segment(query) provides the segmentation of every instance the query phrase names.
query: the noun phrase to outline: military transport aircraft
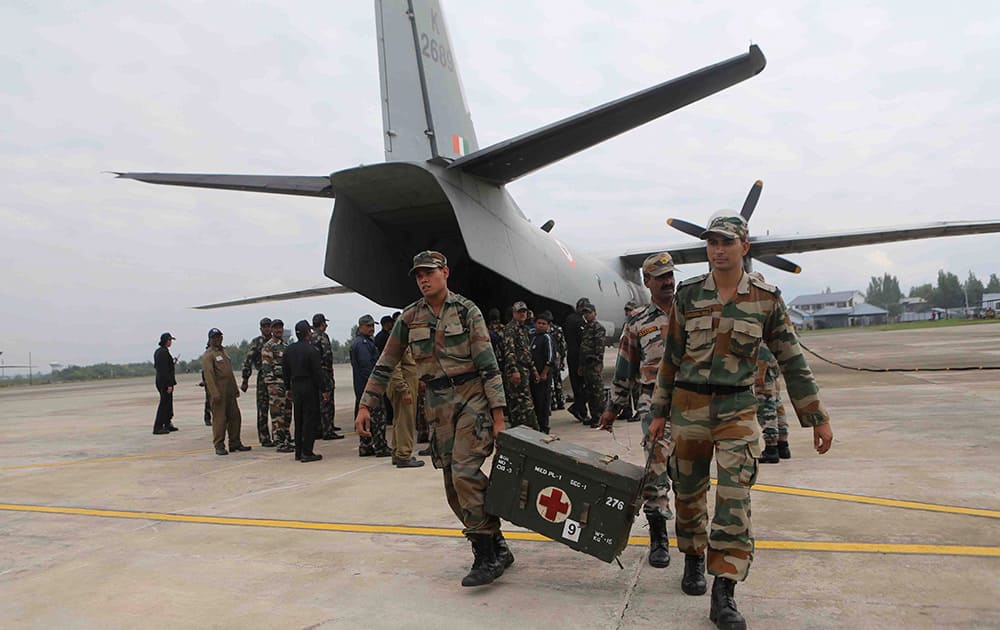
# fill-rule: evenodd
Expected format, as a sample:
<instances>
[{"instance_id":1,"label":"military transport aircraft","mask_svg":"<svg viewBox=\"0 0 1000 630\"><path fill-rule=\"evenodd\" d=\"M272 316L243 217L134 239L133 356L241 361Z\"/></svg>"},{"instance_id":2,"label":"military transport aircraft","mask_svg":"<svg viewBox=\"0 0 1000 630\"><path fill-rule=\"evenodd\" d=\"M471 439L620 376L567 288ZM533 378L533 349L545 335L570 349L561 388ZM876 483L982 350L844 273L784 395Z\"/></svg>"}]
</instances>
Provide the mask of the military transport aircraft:
<instances>
[{"instance_id":1,"label":"military transport aircraft","mask_svg":"<svg viewBox=\"0 0 1000 630\"><path fill-rule=\"evenodd\" d=\"M450 287L483 307L502 306L523 298L538 312L547 308L561 318L582 295L592 299L609 334L615 337L623 324L623 304L628 300L646 301L638 267L650 251L635 251L606 260L581 252L551 234L552 221L539 227L528 221L504 186L511 181L754 76L765 68L765 57L756 45L740 55L485 148L479 147L463 91L457 61L438 0L375 0L386 162L315 176L278 176L119 172L117 176L160 184L335 198L328 234L324 274L340 285L249 298L197 307L214 308L354 291L384 306L401 307L420 296L407 273L414 253L428 248L443 251L451 263ZM799 268L779 254L921 238L1000 231L1000 222L945 223L806 236L752 238L751 254L759 261L791 272ZM663 247L680 263L706 262L704 244L696 241ZM749 219L761 188L755 185L742 212ZM672 226L695 235L699 226L671 219Z\"/></svg>"}]
</instances>

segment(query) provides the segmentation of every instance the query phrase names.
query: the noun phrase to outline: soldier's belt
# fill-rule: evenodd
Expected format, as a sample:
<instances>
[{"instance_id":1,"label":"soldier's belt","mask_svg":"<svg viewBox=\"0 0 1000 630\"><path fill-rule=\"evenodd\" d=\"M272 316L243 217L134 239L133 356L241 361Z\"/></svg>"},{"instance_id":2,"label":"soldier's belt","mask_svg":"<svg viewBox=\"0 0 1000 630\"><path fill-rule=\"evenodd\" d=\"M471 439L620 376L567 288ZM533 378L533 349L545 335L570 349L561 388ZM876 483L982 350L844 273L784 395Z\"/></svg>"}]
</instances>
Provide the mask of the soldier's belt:
<instances>
[{"instance_id":1,"label":"soldier's belt","mask_svg":"<svg viewBox=\"0 0 1000 630\"><path fill-rule=\"evenodd\" d=\"M729 395L748 391L752 388L748 385L740 386L723 385L703 384L697 384L679 381L674 383L677 388L705 395Z\"/></svg>"},{"instance_id":2,"label":"soldier's belt","mask_svg":"<svg viewBox=\"0 0 1000 630\"><path fill-rule=\"evenodd\" d=\"M453 377L441 377L425 381L428 387L435 389L441 389L449 387L454 387L471 381L480 378L480 373L478 371L460 374Z\"/></svg>"}]
</instances>

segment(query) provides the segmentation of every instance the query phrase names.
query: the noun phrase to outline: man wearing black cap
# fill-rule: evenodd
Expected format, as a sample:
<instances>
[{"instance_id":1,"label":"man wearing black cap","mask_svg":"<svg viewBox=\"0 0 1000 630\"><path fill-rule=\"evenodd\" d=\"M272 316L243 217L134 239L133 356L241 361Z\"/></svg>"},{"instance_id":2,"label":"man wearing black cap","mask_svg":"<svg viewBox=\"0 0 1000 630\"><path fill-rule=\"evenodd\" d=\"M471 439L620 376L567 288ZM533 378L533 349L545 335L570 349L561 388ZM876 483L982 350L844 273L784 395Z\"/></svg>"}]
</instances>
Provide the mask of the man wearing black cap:
<instances>
[{"instance_id":1,"label":"man wearing black cap","mask_svg":"<svg viewBox=\"0 0 1000 630\"><path fill-rule=\"evenodd\" d=\"M375 367L380 355L373 339L375 320L369 313L359 318L356 336L350 348L350 360L352 365L354 390L356 398L355 413L365 392L365 386ZM367 456L386 457L391 456L392 452L387 446L385 425L382 404L372 410L370 432L368 436L359 435L359 456L363 457Z\"/></svg>"},{"instance_id":2,"label":"man wearing black cap","mask_svg":"<svg viewBox=\"0 0 1000 630\"><path fill-rule=\"evenodd\" d=\"M333 356L332 345L326 332L328 325L324 314L318 313L312 317L313 328L310 342L319 353L324 380L323 388L329 392L329 397L323 397L320 403L318 431L321 439L326 440L342 439L343 437L335 432L340 429L334 423L334 401L335 377L333 367Z\"/></svg>"},{"instance_id":3,"label":"man wearing black cap","mask_svg":"<svg viewBox=\"0 0 1000 630\"><path fill-rule=\"evenodd\" d=\"M261 447L273 447L268 421L269 405L268 390L261 368L262 363L261 352L264 345L271 337L271 319L266 317L259 320L260 334L250 342L242 369L242 378L241 391L246 392L249 386L249 380L253 369L257 369L256 392L257 418L257 429Z\"/></svg>"},{"instance_id":4,"label":"man wearing black cap","mask_svg":"<svg viewBox=\"0 0 1000 630\"><path fill-rule=\"evenodd\" d=\"M563 331L567 347L567 363L573 397L573 402L568 409L573 416L582 421L587 418L586 405L586 396L583 385L583 380L578 369L580 365L579 360L581 336L585 322L582 313L583 304L589 303L589 298L581 297L576 304L576 310L567 316Z\"/></svg>"},{"instance_id":5,"label":"man wearing black cap","mask_svg":"<svg viewBox=\"0 0 1000 630\"><path fill-rule=\"evenodd\" d=\"M535 320L535 333L532 337L530 346L533 365L532 376L530 387L533 403L540 432L549 433L549 422L551 411L551 399L552 395L551 380L553 372L557 370L557 358L554 343L549 332L549 328L552 317L552 313L547 310L540 313Z\"/></svg>"},{"instance_id":6,"label":"man wearing black cap","mask_svg":"<svg viewBox=\"0 0 1000 630\"><path fill-rule=\"evenodd\" d=\"M319 352L310 342L312 332L309 323L304 319L295 324L296 342L286 347L282 359L282 372L286 390L292 392L294 426L295 424L295 459L304 463L321 460L323 456L312 452L319 422L321 391L323 400L330 400L329 380L324 376Z\"/></svg>"},{"instance_id":7,"label":"man wearing black cap","mask_svg":"<svg viewBox=\"0 0 1000 630\"><path fill-rule=\"evenodd\" d=\"M241 429L241 416L237 400L240 394L235 377L231 360L223 347L223 333L218 328L212 328L208 334L209 347L201 357L201 367L204 374L205 386L211 397L212 408L213 443L217 455L226 455L230 452L248 451L252 448L242 444L240 435ZM225 440L228 433L229 451L225 450Z\"/></svg>"},{"instance_id":8,"label":"man wearing black cap","mask_svg":"<svg viewBox=\"0 0 1000 630\"><path fill-rule=\"evenodd\" d=\"M159 346L154 353L154 365L156 372L155 384L160 396L153 427L153 434L166 434L177 429L171 422L173 415L173 389L176 384L175 375L175 361L169 352L169 348L175 338L168 332L163 332L160 337Z\"/></svg>"}]
</instances>

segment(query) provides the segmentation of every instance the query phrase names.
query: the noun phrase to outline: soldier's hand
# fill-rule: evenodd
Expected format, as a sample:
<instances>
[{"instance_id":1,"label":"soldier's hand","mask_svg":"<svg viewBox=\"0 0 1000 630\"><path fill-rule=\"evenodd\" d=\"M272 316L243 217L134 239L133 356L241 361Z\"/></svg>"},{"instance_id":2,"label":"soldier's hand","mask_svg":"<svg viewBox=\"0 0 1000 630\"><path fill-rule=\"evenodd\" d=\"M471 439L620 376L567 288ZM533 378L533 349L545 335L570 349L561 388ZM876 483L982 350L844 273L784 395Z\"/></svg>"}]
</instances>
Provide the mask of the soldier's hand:
<instances>
[{"instance_id":1,"label":"soldier's hand","mask_svg":"<svg viewBox=\"0 0 1000 630\"><path fill-rule=\"evenodd\" d=\"M831 448L833 438L832 429L829 423L825 423L825 424L813 427L814 447L819 454L824 454Z\"/></svg>"},{"instance_id":2,"label":"soldier's hand","mask_svg":"<svg viewBox=\"0 0 1000 630\"><path fill-rule=\"evenodd\" d=\"M658 441L663 437L665 429L666 419L663 417L654 417L651 422L648 432L648 443L653 444Z\"/></svg>"},{"instance_id":3,"label":"soldier's hand","mask_svg":"<svg viewBox=\"0 0 1000 630\"><path fill-rule=\"evenodd\" d=\"M173 386L170 386L166 388L166 392L169 393L173 394Z\"/></svg>"},{"instance_id":4,"label":"soldier's hand","mask_svg":"<svg viewBox=\"0 0 1000 630\"><path fill-rule=\"evenodd\" d=\"M370 410L366 407L362 405L359 405L355 423L355 429L359 436L364 437L371 437L370 426L371 421Z\"/></svg>"},{"instance_id":5,"label":"soldier's hand","mask_svg":"<svg viewBox=\"0 0 1000 630\"><path fill-rule=\"evenodd\" d=\"M517 386L521 385L521 375L519 371L515 371L510 374L509 379L512 385Z\"/></svg>"},{"instance_id":6,"label":"soldier's hand","mask_svg":"<svg viewBox=\"0 0 1000 630\"><path fill-rule=\"evenodd\" d=\"M604 411L600 417L599 422L598 429L605 430L611 432L616 418L615 412L609 409Z\"/></svg>"},{"instance_id":7,"label":"soldier's hand","mask_svg":"<svg viewBox=\"0 0 1000 630\"><path fill-rule=\"evenodd\" d=\"M494 439L506 428L504 415L502 408L498 408L491 410L493 418L493 435Z\"/></svg>"},{"instance_id":8,"label":"soldier's hand","mask_svg":"<svg viewBox=\"0 0 1000 630\"><path fill-rule=\"evenodd\" d=\"M248 389L248 382L247 380L243 380L241 385L240 388L242 392L246 392Z\"/></svg>"},{"instance_id":9,"label":"soldier's hand","mask_svg":"<svg viewBox=\"0 0 1000 630\"><path fill-rule=\"evenodd\" d=\"M330 392L323 392L322 395L322 400L327 403L330 399Z\"/></svg>"}]
</instances>

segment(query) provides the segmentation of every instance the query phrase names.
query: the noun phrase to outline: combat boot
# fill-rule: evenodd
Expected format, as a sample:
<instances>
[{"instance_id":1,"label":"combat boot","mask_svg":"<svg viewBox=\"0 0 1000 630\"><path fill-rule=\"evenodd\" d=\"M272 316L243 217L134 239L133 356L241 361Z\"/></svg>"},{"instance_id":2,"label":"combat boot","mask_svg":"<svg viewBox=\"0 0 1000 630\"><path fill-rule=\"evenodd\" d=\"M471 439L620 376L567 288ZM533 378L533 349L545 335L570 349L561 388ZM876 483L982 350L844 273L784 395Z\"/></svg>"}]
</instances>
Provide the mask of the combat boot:
<instances>
[{"instance_id":1,"label":"combat boot","mask_svg":"<svg viewBox=\"0 0 1000 630\"><path fill-rule=\"evenodd\" d=\"M469 534L468 537L472 544L474 556L474 563L468 574L462 580L462 587L468 587L484 585L492 583L502 572L496 557L494 546L494 537L490 534Z\"/></svg>"},{"instance_id":2,"label":"combat boot","mask_svg":"<svg viewBox=\"0 0 1000 630\"><path fill-rule=\"evenodd\" d=\"M758 461L761 463L770 464L780 463L778 447L777 445L767 445L761 455Z\"/></svg>"},{"instance_id":3,"label":"combat boot","mask_svg":"<svg viewBox=\"0 0 1000 630\"><path fill-rule=\"evenodd\" d=\"M685 594L694 596L703 595L707 589L707 585L705 577L705 560L704 553L700 554L685 554L685 566L681 584L682 590Z\"/></svg>"},{"instance_id":4,"label":"combat boot","mask_svg":"<svg viewBox=\"0 0 1000 630\"><path fill-rule=\"evenodd\" d=\"M778 455L780 459L790 459L791 455L789 445L787 441L782 441L778 440L777 447Z\"/></svg>"},{"instance_id":5,"label":"combat boot","mask_svg":"<svg viewBox=\"0 0 1000 630\"><path fill-rule=\"evenodd\" d=\"M744 618L737 608L734 598L735 581L731 579L717 576L714 581L711 596L710 619L720 630L746 630L746 623Z\"/></svg>"},{"instance_id":6,"label":"combat boot","mask_svg":"<svg viewBox=\"0 0 1000 630\"><path fill-rule=\"evenodd\" d=\"M514 557L502 533L499 530L493 537L494 547L494 551L500 570L501 574L514 563Z\"/></svg>"},{"instance_id":7,"label":"combat boot","mask_svg":"<svg viewBox=\"0 0 1000 630\"><path fill-rule=\"evenodd\" d=\"M666 529L666 520L659 512L654 513L647 513L646 516L649 526L650 548L648 559L648 563L652 566L658 568L664 568L670 565L669 544L669 538Z\"/></svg>"}]
</instances>

